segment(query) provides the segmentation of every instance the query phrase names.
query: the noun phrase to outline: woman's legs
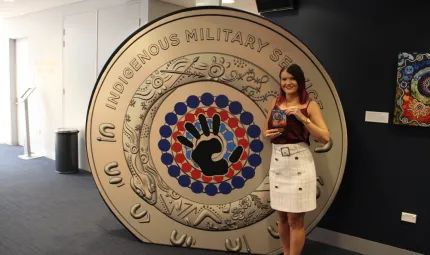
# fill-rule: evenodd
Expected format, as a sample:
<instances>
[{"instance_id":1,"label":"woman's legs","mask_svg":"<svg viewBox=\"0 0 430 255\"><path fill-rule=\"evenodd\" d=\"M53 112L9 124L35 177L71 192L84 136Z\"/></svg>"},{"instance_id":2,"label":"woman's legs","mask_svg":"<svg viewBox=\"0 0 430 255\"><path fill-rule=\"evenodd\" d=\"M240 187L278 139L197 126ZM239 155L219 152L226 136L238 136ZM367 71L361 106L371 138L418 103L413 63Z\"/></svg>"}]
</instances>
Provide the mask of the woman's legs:
<instances>
[{"instance_id":1,"label":"woman's legs","mask_svg":"<svg viewBox=\"0 0 430 255\"><path fill-rule=\"evenodd\" d=\"M279 218L278 231L283 249L284 255L290 255L290 227L288 221L288 214L285 212L278 211Z\"/></svg>"},{"instance_id":2,"label":"woman's legs","mask_svg":"<svg viewBox=\"0 0 430 255\"><path fill-rule=\"evenodd\" d=\"M305 242L305 238L304 219L305 213L288 213L288 224L290 228L290 240L289 244L290 246L289 255L300 255L302 251Z\"/></svg>"}]
</instances>

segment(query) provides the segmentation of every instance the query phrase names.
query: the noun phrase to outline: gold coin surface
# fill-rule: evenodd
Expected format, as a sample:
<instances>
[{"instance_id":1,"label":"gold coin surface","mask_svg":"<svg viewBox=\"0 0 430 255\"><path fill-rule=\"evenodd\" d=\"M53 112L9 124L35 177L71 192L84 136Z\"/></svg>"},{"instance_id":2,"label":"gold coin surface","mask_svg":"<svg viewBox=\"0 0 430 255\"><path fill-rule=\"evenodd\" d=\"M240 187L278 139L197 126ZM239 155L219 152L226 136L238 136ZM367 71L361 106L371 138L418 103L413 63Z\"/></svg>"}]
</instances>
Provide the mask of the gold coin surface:
<instances>
[{"instance_id":1,"label":"gold coin surface","mask_svg":"<svg viewBox=\"0 0 430 255\"><path fill-rule=\"evenodd\" d=\"M279 72L282 67L294 63L300 65L305 73L307 90L321 108L332 137L332 142L326 145L310 141L318 176L317 209L306 214L305 225L307 234L313 229L331 205L343 176L347 152L347 134L343 110L333 82L321 64L306 46L292 34L262 17L229 8L207 7L186 9L167 15L139 29L120 45L103 68L93 92L87 116L86 139L89 162L96 185L103 199L112 212L127 229L144 242L196 248L259 254L277 254L282 250L277 229L277 214L270 206L269 169L272 145L261 134L272 99L279 95Z\"/></svg>"}]
</instances>

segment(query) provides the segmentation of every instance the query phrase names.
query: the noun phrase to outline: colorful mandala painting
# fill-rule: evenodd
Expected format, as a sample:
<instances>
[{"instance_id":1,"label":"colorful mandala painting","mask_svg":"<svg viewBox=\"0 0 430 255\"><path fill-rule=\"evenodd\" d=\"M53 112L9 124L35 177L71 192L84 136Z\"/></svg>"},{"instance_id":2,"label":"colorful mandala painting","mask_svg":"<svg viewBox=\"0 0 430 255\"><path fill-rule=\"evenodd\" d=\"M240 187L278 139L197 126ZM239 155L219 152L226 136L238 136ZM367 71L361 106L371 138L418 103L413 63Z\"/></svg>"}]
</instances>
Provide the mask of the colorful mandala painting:
<instances>
[{"instance_id":1,"label":"colorful mandala painting","mask_svg":"<svg viewBox=\"0 0 430 255\"><path fill-rule=\"evenodd\" d=\"M430 53L400 53L398 57L398 67L396 93L396 100L393 123L396 124L427 127L430 127Z\"/></svg>"}]
</instances>

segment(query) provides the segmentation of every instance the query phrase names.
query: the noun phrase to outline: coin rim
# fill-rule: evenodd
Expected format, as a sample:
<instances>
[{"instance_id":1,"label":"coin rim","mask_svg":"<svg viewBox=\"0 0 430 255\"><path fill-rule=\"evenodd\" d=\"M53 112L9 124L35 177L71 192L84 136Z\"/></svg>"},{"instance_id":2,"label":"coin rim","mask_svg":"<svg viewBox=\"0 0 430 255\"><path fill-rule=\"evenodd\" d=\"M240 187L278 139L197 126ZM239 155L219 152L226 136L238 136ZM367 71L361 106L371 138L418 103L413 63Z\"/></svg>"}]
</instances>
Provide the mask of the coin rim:
<instances>
[{"instance_id":1,"label":"coin rim","mask_svg":"<svg viewBox=\"0 0 430 255\"><path fill-rule=\"evenodd\" d=\"M222 6L200 6L181 9L167 14L157 18L140 27L126 38L113 52L103 66L96 80L88 105L86 117L86 127L85 131L87 155L88 162L92 162L91 157L91 147L92 141L88 139L91 131L89 128L93 123L88 121L91 111L91 106L95 98L94 95L98 87L100 80L114 57L130 39L150 26L166 18L181 13L205 10L216 10L214 11L225 10L234 13L234 12L250 16L257 20L248 20L269 29L290 41L311 61L321 74L326 81L333 97L339 113L340 122L342 133L342 152L339 173L333 189L326 203L321 211L310 224L306 230L306 235L312 231L325 215L332 204L337 194L344 175L347 158L348 143L347 126L342 104L335 86L328 72L321 63L311 49L292 32L263 16L260 16L253 13L238 9ZM103 201L111 212L124 227L128 231L137 239L141 241L144 240L152 244L147 238L140 234L141 239L126 226L113 211L101 193L94 177L94 170L91 169L93 180L97 188L97 190ZM213 13L212 16L231 16L234 18L242 18L226 14ZM283 32L291 35L297 42L292 42ZM268 254L274 254L282 249L269 252ZM200 16L207 16L212 15L209 13L205 13ZM267 22L273 27L269 27L262 22ZM309 52L307 54L305 50ZM278 30L273 29L278 28Z\"/></svg>"}]
</instances>

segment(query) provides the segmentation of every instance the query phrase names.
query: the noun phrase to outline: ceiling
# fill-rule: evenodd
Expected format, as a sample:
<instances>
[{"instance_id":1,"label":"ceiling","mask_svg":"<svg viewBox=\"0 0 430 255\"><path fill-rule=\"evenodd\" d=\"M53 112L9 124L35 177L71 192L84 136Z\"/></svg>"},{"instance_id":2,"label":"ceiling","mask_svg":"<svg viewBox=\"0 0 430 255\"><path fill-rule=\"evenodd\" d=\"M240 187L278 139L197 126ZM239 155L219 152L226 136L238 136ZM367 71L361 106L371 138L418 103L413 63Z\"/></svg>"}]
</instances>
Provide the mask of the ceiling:
<instances>
[{"instance_id":1,"label":"ceiling","mask_svg":"<svg viewBox=\"0 0 430 255\"><path fill-rule=\"evenodd\" d=\"M12 2L8 2L8 0L0 0L0 18L9 18L39 11L51 8L76 2L84 1L86 0L15 0Z\"/></svg>"},{"instance_id":2,"label":"ceiling","mask_svg":"<svg viewBox=\"0 0 430 255\"><path fill-rule=\"evenodd\" d=\"M51 8L55 7L69 4L77 2L86 1L84 0L16 0L8 2L12 0L0 0L0 17L5 19L18 16L40 11ZM193 7L199 5L219 5L219 0L158 0L185 7ZM254 0L234 0L234 3L223 3L223 6L235 8L251 12L258 14L256 4Z\"/></svg>"},{"instance_id":3,"label":"ceiling","mask_svg":"<svg viewBox=\"0 0 430 255\"><path fill-rule=\"evenodd\" d=\"M234 0L234 3L224 3L221 5L228 7L236 8L239 9L258 14L258 12L255 0ZM169 3L174 4L185 7L193 7L199 5L219 5L219 0L160 0Z\"/></svg>"}]
</instances>

